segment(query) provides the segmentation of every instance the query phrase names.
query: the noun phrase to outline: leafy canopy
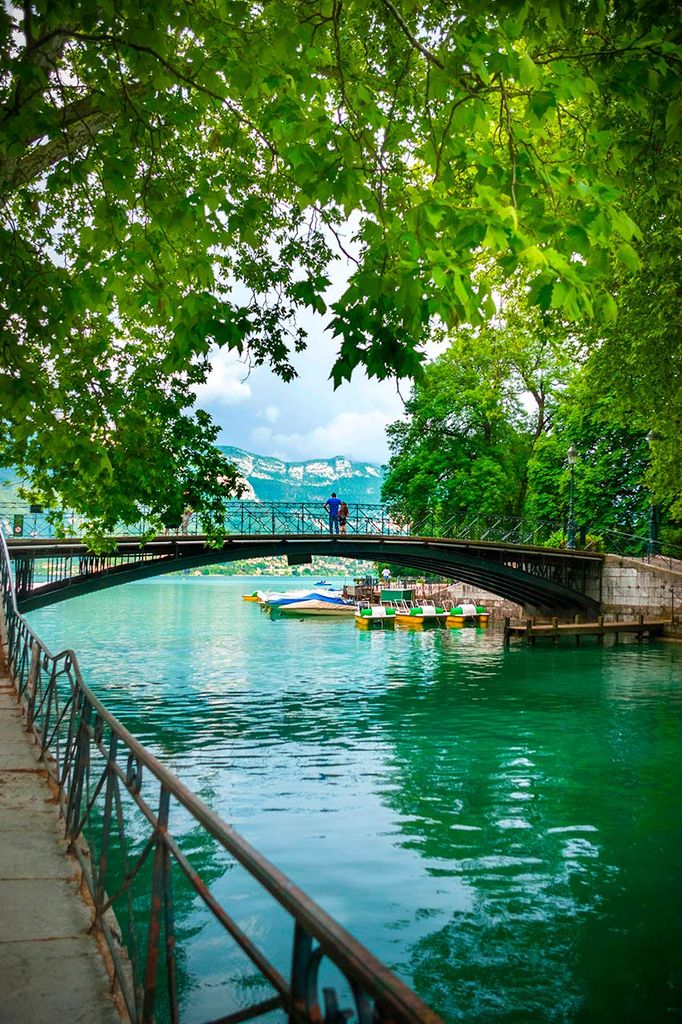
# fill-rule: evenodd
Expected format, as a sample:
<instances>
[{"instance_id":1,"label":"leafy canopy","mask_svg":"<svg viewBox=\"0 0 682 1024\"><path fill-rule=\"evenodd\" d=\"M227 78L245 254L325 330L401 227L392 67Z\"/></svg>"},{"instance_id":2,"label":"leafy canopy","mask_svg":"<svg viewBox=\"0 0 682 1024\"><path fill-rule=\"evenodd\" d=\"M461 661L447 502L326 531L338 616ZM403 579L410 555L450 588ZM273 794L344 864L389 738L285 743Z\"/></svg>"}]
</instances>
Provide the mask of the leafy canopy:
<instances>
[{"instance_id":1,"label":"leafy canopy","mask_svg":"<svg viewBox=\"0 0 682 1024\"><path fill-rule=\"evenodd\" d=\"M426 367L406 406L406 417L389 427L391 457L382 494L396 512L416 523L426 520L469 522L480 516L489 521L500 516L521 517L527 500L529 461L538 440L549 433L562 389L575 373L571 358L577 346L561 322L528 306L527 289L518 285L507 289L503 309L482 329L460 328L452 337L443 339L446 349Z\"/></svg>"},{"instance_id":2,"label":"leafy canopy","mask_svg":"<svg viewBox=\"0 0 682 1024\"><path fill-rule=\"evenodd\" d=\"M159 0L151 5L122 0L38 0L0 14L0 258L4 270L0 290L0 460L29 475L43 500L76 506L98 531L136 518L142 505L159 521L188 489L210 520L235 477L216 461L211 423L191 411L195 386L205 377L212 347L227 345L254 363L268 362L286 379L295 374L292 357L306 342L294 316L302 306L324 312L330 262L339 253L354 266L347 288L329 311L340 351L331 372L337 385L362 364L372 376L411 376L419 371L422 343L436 325L482 324L495 313L491 285L476 270L491 265L504 280L522 271L530 280L531 302L572 322L593 315L608 323L617 315L609 274L615 265L632 274L642 233L631 216L622 181L633 154L655 143L664 148L679 127L679 31L672 5L638 0L553 0L545 4L435 0L265 0ZM632 126L627 145L612 130L615 118Z\"/></svg>"}]
</instances>

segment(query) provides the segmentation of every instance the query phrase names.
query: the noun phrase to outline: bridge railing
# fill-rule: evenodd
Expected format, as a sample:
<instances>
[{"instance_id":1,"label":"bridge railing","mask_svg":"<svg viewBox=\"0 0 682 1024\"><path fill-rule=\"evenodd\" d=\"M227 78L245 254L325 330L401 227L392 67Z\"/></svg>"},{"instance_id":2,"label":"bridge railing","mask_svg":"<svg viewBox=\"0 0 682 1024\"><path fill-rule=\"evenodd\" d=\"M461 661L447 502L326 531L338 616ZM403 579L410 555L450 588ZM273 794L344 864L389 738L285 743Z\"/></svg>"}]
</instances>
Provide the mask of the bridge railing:
<instances>
[{"instance_id":1,"label":"bridge railing","mask_svg":"<svg viewBox=\"0 0 682 1024\"><path fill-rule=\"evenodd\" d=\"M213 983L219 956L224 956L225 980L233 983L218 1018L224 1024L236 1024L282 1008L292 1024L341 1024L348 1017L362 1024L395 1022L437 1024L441 1021L407 986L186 787L112 716L82 679L75 654L68 650L53 656L17 610L6 540L0 533L0 571L3 637L10 672L48 772L58 789L67 838L78 859L99 926L109 948L117 985L132 1022L180 1021L182 994L177 981L183 967L183 926L175 916L178 905L203 905L205 914L219 926L227 950L210 943ZM210 873L216 880L228 869L241 867L278 904L288 921L269 950L258 922L254 924L230 873L233 908L214 894L205 876L194 864L192 853L213 839Z\"/></svg>"},{"instance_id":2,"label":"bridge railing","mask_svg":"<svg viewBox=\"0 0 682 1024\"><path fill-rule=\"evenodd\" d=\"M354 503L349 505L349 515L346 529L349 535L443 537L537 546L566 547L567 533L555 522L528 521L517 517L463 517L457 513L447 516L441 509L409 521L382 504ZM234 500L225 503L223 527L225 534L268 536L299 534L316 535L328 533L329 521L322 502L267 502ZM682 549L649 537L610 529L597 537L586 534L584 542L578 541L578 547L592 548L664 564L665 559L672 569L682 564ZM27 511L24 504L0 506L0 527L8 537L53 538L56 530L45 511ZM184 521L167 529L166 534L196 536L203 532L200 516L194 513ZM116 535L141 536L148 534L149 524L144 515L137 524L121 526ZM65 517L66 536L80 536L82 523L74 513Z\"/></svg>"},{"instance_id":3,"label":"bridge railing","mask_svg":"<svg viewBox=\"0 0 682 1024\"><path fill-rule=\"evenodd\" d=\"M351 503L346 528L348 535L460 537L475 540L486 540L510 543L543 544L554 528L546 524L532 524L513 517L472 517L464 519L459 515L444 516L441 512L428 514L417 520L408 520L381 504ZM329 519L322 502L267 502L234 500L225 503L223 525L225 534L249 535L326 534L329 529ZM55 529L46 512L27 512L24 505L0 506L0 523L6 536L44 538L55 537ZM201 535L203 531L200 516L194 513L165 531L169 535ZM148 533L149 524L143 516L138 523L121 525L116 535L141 536ZM80 536L82 532L80 519L74 514L66 514L65 521L66 536Z\"/></svg>"},{"instance_id":4,"label":"bridge railing","mask_svg":"<svg viewBox=\"0 0 682 1024\"><path fill-rule=\"evenodd\" d=\"M682 572L682 547L650 538L631 534L622 531L610 530L604 533L602 538L604 547L609 553L629 557L636 558L658 566Z\"/></svg>"},{"instance_id":5,"label":"bridge railing","mask_svg":"<svg viewBox=\"0 0 682 1024\"><path fill-rule=\"evenodd\" d=\"M234 500L226 502L224 508L223 528L226 534L251 535L319 534L329 531L329 518L322 502L267 502ZM414 526L391 515L385 506L378 504L349 504L347 533L368 535L406 535L417 532ZM28 512L24 506L17 504L0 506L0 524L6 536L45 538L55 538L56 531L46 511ZM200 516L194 513L161 532L170 535L202 535L203 528ZM121 525L116 531L116 535L141 536L149 532L149 523L143 515L137 523ZM64 527L65 535L77 537L82 534L82 524L77 515L69 513L65 516Z\"/></svg>"}]
</instances>

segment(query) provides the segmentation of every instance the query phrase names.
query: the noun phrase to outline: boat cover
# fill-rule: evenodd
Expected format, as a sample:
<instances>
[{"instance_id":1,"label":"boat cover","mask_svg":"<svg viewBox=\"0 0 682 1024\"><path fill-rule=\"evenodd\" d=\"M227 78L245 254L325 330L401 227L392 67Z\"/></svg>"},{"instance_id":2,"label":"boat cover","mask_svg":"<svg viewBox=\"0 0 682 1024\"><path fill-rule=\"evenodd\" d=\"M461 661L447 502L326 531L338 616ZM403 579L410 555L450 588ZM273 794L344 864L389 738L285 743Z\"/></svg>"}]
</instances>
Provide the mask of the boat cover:
<instances>
[{"instance_id":1,"label":"boat cover","mask_svg":"<svg viewBox=\"0 0 682 1024\"><path fill-rule=\"evenodd\" d=\"M345 607L354 606L353 602L344 599L342 591L325 588L284 592L259 592L259 596L262 602L274 607L308 607L317 608L327 606Z\"/></svg>"}]
</instances>

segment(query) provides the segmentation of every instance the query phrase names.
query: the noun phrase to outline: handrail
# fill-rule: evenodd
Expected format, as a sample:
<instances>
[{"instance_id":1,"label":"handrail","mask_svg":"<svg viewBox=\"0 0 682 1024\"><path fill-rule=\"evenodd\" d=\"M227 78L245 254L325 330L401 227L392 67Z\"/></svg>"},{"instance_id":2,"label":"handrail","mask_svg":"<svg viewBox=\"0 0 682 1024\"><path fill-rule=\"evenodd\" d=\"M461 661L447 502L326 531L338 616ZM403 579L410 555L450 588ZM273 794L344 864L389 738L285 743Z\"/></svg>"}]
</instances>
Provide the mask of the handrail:
<instances>
[{"instance_id":1,"label":"handrail","mask_svg":"<svg viewBox=\"0 0 682 1024\"><path fill-rule=\"evenodd\" d=\"M431 512L419 520L409 520L383 504L358 503L349 505L347 535L415 536L473 540L534 546L566 547L567 536L559 522L531 521L509 516L463 518L456 514L446 516L440 511ZM226 535L263 536L325 534L329 528L328 517L321 502L263 502L251 500L235 500L225 502L223 526ZM594 545L613 553L659 563L666 558L671 564L682 561L682 548L645 537L609 529L585 545L585 550L594 550ZM18 504L0 506L0 531L3 527L8 535L42 538L55 537L55 531L46 512L31 513ZM202 523L196 513L168 533L195 536L202 535ZM143 516L137 524L121 527L120 536L139 537L148 534L148 525ZM69 535L78 537L78 519L72 515Z\"/></svg>"},{"instance_id":2,"label":"handrail","mask_svg":"<svg viewBox=\"0 0 682 1024\"><path fill-rule=\"evenodd\" d=\"M275 993L220 1018L221 1024L237 1024L282 1006L293 1024L342 1024L349 1016L361 1024L388 1024L392 1022L441 1024L439 1017L393 973L171 773L107 709L83 681L75 653L69 649L53 656L18 611L7 545L0 530L0 575L8 667L48 771L57 787L70 847L78 858L99 925L111 955L115 977L131 1020L137 1024L149 1024L158 1017L157 988L165 980L168 1000L167 1019L175 1024L180 1020L173 894L175 877L180 873ZM172 810L177 804L268 891L294 921L290 964L282 970L272 963L210 891L171 829ZM132 883L150 857L153 863L147 924L136 919ZM321 1000L318 985L321 964L326 958L342 976L342 997L354 1002L352 1013L340 1009L336 989L324 987ZM119 920L123 912L127 951L121 948L111 911ZM138 949L137 932L146 927L146 952ZM141 825L149 833L144 843L139 838ZM139 813L133 826L129 819L135 808ZM81 840L86 840L90 853L83 852ZM166 955L162 958L162 932Z\"/></svg>"}]
</instances>

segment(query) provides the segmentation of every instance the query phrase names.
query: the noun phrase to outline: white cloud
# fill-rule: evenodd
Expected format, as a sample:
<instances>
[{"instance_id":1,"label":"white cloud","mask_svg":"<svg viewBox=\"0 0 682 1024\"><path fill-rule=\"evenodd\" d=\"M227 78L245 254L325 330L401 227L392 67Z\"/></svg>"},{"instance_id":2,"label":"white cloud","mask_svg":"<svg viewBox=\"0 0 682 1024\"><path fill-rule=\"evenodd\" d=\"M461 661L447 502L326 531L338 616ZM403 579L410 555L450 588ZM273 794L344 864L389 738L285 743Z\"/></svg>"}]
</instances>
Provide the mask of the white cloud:
<instances>
[{"instance_id":1,"label":"white cloud","mask_svg":"<svg viewBox=\"0 0 682 1024\"><path fill-rule=\"evenodd\" d=\"M384 463L388 457L385 431L387 424L396 418L394 410L373 409L364 412L348 411L336 415L327 424L314 427L306 433L292 433L274 432L270 427L257 427L250 432L250 439L257 451L267 449L290 461L301 461L316 457L326 459L341 455L359 462Z\"/></svg>"},{"instance_id":2,"label":"white cloud","mask_svg":"<svg viewBox=\"0 0 682 1024\"><path fill-rule=\"evenodd\" d=\"M279 420L281 413L280 407L270 404L258 412L258 417L266 420L270 423L275 423Z\"/></svg>"},{"instance_id":3,"label":"white cloud","mask_svg":"<svg viewBox=\"0 0 682 1024\"><path fill-rule=\"evenodd\" d=\"M219 349L211 360L211 369L206 383L201 385L197 389L197 405L202 406L209 404L216 406L230 406L245 402L252 398L251 388L246 379L248 372L246 367L236 354L226 349Z\"/></svg>"},{"instance_id":4,"label":"white cloud","mask_svg":"<svg viewBox=\"0 0 682 1024\"><path fill-rule=\"evenodd\" d=\"M350 382L345 382L335 391L329 378L331 368L338 353L339 343L325 327L328 319L306 310L300 313L300 323L309 331L309 344L304 352L291 354L298 376L290 382L284 382L266 365L254 366L246 381L247 369L236 357L222 350L212 355L213 370L207 384L199 391L197 404L211 413L220 430L219 443L290 461L343 456L355 460L382 463L389 458L384 428L404 415L404 406L394 380L370 380L361 369L356 370ZM333 297L343 288L349 270L337 262L332 269L333 284L329 294ZM402 381L400 389L405 399L410 393L410 381Z\"/></svg>"}]
</instances>

